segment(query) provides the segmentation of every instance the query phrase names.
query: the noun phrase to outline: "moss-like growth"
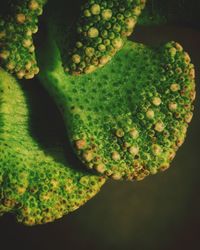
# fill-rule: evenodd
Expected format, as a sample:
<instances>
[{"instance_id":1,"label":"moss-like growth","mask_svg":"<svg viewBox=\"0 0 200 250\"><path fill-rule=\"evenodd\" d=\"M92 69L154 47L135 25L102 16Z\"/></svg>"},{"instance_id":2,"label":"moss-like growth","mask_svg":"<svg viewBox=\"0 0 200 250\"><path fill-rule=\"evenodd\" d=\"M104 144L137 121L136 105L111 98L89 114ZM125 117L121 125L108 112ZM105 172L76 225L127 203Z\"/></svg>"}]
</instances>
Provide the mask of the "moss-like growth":
<instances>
[{"instance_id":1,"label":"moss-like growth","mask_svg":"<svg viewBox=\"0 0 200 250\"><path fill-rule=\"evenodd\" d=\"M90 169L95 169L100 173L116 179L140 180L150 173L154 174L160 170L167 169L177 150L184 141L188 125L191 120L193 107L192 103L195 97L194 67L190 62L190 57L178 43L171 42L157 49L152 49L140 44L127 42L126 46L119 52L107 66L89 75L75 76L66 75L63 69L59 51L55 44L45 53L48 55L47 60L43 62L44 67L40 75L41 80L56 101L63 115L71 142L75 151L84 164ZM40 54L43 61L45 56ZM51 63L47 67L49 59ZM54 54L50 54L54 49Z\"/></svg>"},{"instance_id":2,"label":"moss-like growth","mask_svg":"<svg viewBox=\"0 0 200 250\"><path fill-rule=\"evenodd\" d=\"M0 65L4 67L8 71L15 74L19 79L23 78L30 79L34 77L39 71L36 60L35 55L35 47L33 43L33 36L38 30L38 16L42 14L44 4L46 3L46 0L26 0L20 1L18 0L7 4L10 4L9 13L5 13L5 16L0 16Z\"/></svg>"},{"instance_id":3,"label":"moss-like growth","mask_svg":"<svg viewBox=\"0 0 200 250\"><path fill-rule=\"evenodd\" d=\"M50 155L47 155L45 151L37 141L32 136L29 123L31 111L30 100L26 96L26 92L14 78L0 68L0 162L0 213L11 212L16 214L18 221L28 225L32 225L46 223L62 217L63 215L73 211L83 204L97 193L105 180L104 178L92 175L79 169L74 169L67 160L60 155L60 162Z\"/></svg>"}]
</instances>

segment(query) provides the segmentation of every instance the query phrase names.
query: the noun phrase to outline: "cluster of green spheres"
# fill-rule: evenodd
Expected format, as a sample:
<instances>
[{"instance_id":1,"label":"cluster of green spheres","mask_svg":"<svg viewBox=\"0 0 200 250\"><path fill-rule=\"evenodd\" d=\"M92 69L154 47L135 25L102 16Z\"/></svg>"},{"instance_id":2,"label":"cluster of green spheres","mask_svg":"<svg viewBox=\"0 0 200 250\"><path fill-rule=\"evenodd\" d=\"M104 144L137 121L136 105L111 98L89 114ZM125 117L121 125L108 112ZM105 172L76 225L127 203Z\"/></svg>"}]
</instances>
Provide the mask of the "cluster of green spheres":
<instances>
[{"instance_id":1,"label":"cluster of green spheres","mask_svg":"<svg viewBox=\"0 0 200 250\"><path fill-rule=\"evenodd\" d=\"M74 74L90 73L98 68L103 66L109 62L115 53L121 49L126 39L126 37L131 35L136 24L138 17L145 5L145 0L124 0L120 1L116 0L105 1L97 0L90 0L83 4L82 6L79 20L77 26L76 32L77 32L76 42L69 51L65 51L63 56L64 60L64 65L65 71Z\"/></svg>"},{"instance_id":2,"label":"cluster of green spheres","mask_svg":"<svg viewBox=\"0 0 200 250\"><path fill-rule=\"evenodd\" d=\"M33 78L35 75L39 73L39 69L37 65L35 54L35 47L33 43L33 36L38 30L38 17L43 13L43 7L47 0L24 0L22 1L16 1L16 3L10 3L10 12L5 16L0 16L0 65L4 67L7 71L16 75L20 79L24 78L29 79Z\"/></svg>"}]
</instances>

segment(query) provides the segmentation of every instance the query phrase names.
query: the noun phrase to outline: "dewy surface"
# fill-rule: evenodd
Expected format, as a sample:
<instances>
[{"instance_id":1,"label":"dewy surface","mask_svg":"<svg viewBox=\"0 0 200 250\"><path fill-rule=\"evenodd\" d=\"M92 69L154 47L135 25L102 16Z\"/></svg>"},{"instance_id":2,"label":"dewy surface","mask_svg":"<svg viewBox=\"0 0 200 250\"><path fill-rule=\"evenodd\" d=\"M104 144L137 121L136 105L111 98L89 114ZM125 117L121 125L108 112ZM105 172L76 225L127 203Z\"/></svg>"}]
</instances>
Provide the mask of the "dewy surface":
<instances>
[{"instance_id":1,"label":"dewy surface","mask_svg":"<svg viewBox=\"0 0 200 250\"><path fill-rule=\"evenodd\" d=\"M0 68L0 161L0 213L11 212L17 215L17 220L25 224L30 225L40 224L50 222L61 217L66 214L76 209L97 193L104 182L104 178L92 175L86 172L71 166L66 158L62 158L62 154L60 160L56 160L51 154L47 154L43 148L32 135L30 127L30 122L32 110L30 103L31 94L28 99L26 92L15 79Z\"/></svg>"},{"instance_id":2,"label":"dewy surface","mask_svg":"<svg viewBox=\"0 0 200 250\"><path fill-rule=\"evenodd\" d=\"M43 67L40 77L47 89L55 99L63 114L70 139L75 151L84 164L89 168L116 179L141 180L146 176L168 168L178 149L184 141L188 125L192 118L193 102L195 96L194 67L190 62L190 57L178 43L170 42L159 48L153 49L140 44L127 42L125 47L119 52L107 66L87 75L77 76L66 76L62 66L59 51L55 44L46 51L46 57L40 53Z\"/></svg>"}]
</instances>

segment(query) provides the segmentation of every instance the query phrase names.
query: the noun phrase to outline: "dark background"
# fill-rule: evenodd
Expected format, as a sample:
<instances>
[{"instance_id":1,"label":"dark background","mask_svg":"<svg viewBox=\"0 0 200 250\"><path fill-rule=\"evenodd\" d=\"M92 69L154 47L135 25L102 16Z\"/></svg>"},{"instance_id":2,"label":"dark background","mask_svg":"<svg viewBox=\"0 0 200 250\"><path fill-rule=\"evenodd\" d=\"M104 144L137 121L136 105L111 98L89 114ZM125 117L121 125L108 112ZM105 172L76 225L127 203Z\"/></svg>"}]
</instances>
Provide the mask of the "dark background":
<instances>
[{"instance_id":1,"label":"dark background","mask_svg":"<svg viewBox=\"0 0 200 250\"><path fill-rule=\"evenodd\" d=\"M103 249L128 250L132 250L136 249L143 250L157 249L161 250L172 250L199 249L200 207L200 184L199 180L200 168L200 115L199 111L200 105L199 99L200 61L200 32L185 26L176 26L172 25L152 28L137 28L134 36L134 40L150 44L158 44L162 42L173 40L181 43L191 56L192 60L196 67L197 75L197 100L195 104L195 114L188 131L188 135L184 144L178 153L169 170L163 173L147 178L141 182L120 182L108 181L104 186L99 194L83 206L76 211L66 216L59 220L49 224L32 227L27 227L16 223L15 218L11 215L5 215L0 218L0 249L7 250L13 249L30 250L49 250L53 249L68 250L84 250L88 249L97 250ZM57 111L51 111L51 118L48 117L48 113L42 116L40 122L43 123L42 119L53 119L58 116ZM51 101L46 96L46 108L52 105ZM40 97L45 103L45 92ZM48 125L54 127L53 122ZM57 123L62 121L57 119Z\"/></svg>"}]
</instances>

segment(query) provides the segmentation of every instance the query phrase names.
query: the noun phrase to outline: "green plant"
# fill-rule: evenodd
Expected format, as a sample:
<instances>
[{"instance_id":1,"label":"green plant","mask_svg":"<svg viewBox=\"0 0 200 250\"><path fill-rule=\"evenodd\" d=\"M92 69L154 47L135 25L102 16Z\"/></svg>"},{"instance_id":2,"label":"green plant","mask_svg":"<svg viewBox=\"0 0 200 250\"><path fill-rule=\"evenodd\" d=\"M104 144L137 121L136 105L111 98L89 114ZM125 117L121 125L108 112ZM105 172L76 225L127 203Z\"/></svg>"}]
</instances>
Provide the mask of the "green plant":
<instances>
[{"instance_id":1,"label":"green plant","mask_svg":"<svg viewBox=\"0 0 200 250\"><path fill-rule=\"evenodd\" d=\"M189 56L177 42L170 42L157 48L153 48L125 40L130 35L145 4L144 0L102 1L89 0L84 3L77 1L78 11L73 12L72 16L67 16L63 7L65 2L60 0L59 4L51 0L47 3L42 20L42 31L40 35L42 44L36 42L36 54L34 48L32 34L37 31L38 18L46 1L42 0L26 0L18 1L14 4L8 2L8 9L2 15L0 23L0 49L1 65L10 73L16 75L19 79L23 78L30 79L39 73L40 81L53 98L62 113L73 152L86 167L96 173L97 177L80 169L73 169L69 162L60 163L50 156L45 156L45 151L30 132L28 122L31 110L26 92L13 77L1 69L0 76L1 99L0 106L1 111L0 116L1 126L0 130L1 156L0 162L1 200L1 212L16 212L19 220L29 225L45 223L53 220L77 208L95 194L104 182L106 177L110 177L116 180L122 179L129 180L141 180L146 176L168 168L178 149L184 141L188 125L192 118L193 104L195 97L194 67ZM141 22L148 19L149 13L147 8L146 16L141 17ZM14 98L10 103L10 98L13 94ZM19 111L14 111L14 107L18 107Z\"/></svg>"},{"instance_id":2,"label":"green plant","mask_svg":"<svg viewBox=\"0 0 200 250\"><path fill-rule=\"evenodd\" d=\"M183 143L187 129L187 125L192 119L192 103L195 97L194 82L194 69L189 56L178 43L171 42L160 48L152 49L142 45L128 42L124 48L113 58L112 62L105 67L91 74L79 76L66 76L62 66L59 50L54 43L46 52L47 57L40 53L42 59L40 79L56 102L63 115L72 145L83 163L90 169L96 169L99 173L109 176L114 179L142 179L150 173L154 174L159 170L167 169L177 150ZM49 46L45 42L46 49ZM51 63L48 65L49 57ZM53 38L48 40L53 42Z\"/></svg>"},{"instance_id":3,"label":"green plant","mask_svg":"<svg viewBox=\"0 0 200 250\"><path fill-rule=\"evenodd\" d=\"M31 101L23 87L10 75L1 69L0 74L0 147L1 151L0 158L0 169L1 201L0 210L1 214L9 211L17 214L17 220L28 225L47 223L63 216L63 215L76 209L97 193L104 182L104 178L98 177L79 169L74 169L66 158L62 158L62 153L59 157L59 161L52 156L46 153L42 147L32 135L30 128L29 121L32 110Z\"/></svg>"},{"instance_id":4,"label":"green plant","mask_svg":"<svg viewBox=\"0 0 200 250\"><path fill-rule=\"evenodd\" d=\"M14 2L8 0L9 9L8 13L1 17L0 22L0 53L1 65L6 68L6 70L17 75L18 78L20 79L24 78L29 79L33 78L39 71L36 60L35 55L35 49L32 36L38 31L38 16L42 14L44 4L46 3L46 0L32 1L20 1L18 0Z\"/></svg>"}]
</instances>

